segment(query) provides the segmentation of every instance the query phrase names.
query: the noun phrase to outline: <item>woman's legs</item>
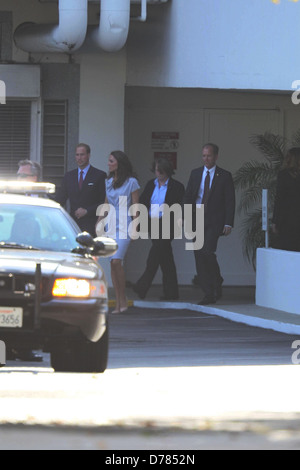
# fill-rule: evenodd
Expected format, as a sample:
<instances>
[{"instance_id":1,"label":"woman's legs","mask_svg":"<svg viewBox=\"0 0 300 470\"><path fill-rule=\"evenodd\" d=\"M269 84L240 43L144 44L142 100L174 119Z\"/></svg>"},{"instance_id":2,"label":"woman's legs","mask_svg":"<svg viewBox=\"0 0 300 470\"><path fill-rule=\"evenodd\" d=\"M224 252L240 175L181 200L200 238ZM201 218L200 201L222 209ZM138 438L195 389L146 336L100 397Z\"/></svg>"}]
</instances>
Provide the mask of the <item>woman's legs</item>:
<instances>
[{"instance_id":1,"label":"woman's legs","mask_svg":"<svg viewBox=\"0 0 300 470\"><path fill-rule=\"evenodd\" d=\"M113 284L115 290L116 300L116 308L113 312L121 312L126 310L128 306L127 302L125 285L126 286L125 274L122 263L122 259L111 259L111 276Z\"/></svg>"}]
</instances>

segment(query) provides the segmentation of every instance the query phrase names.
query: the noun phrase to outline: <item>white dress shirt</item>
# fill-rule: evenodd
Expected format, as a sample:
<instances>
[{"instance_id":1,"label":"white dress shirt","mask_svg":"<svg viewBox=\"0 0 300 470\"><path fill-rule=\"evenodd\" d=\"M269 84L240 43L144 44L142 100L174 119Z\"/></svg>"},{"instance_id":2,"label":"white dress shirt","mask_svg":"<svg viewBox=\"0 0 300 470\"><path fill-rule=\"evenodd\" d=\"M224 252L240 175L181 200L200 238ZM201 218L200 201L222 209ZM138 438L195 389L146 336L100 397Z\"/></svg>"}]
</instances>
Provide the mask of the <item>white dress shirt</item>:
<instances>
[{"instance_id":1,"label":"white dress shirt","mask_svg":"<svg viewBox=\"0 0 300 470\"><path fill-rule=\"evenodd\" d=\"M90 167L90 165L88 165L88 166L81 170L82 169L78 168L78 183L80 179L80 175L82 171L83 174L83 181L84 181L88 171Z\"/></svg>"},{"instance_id":2,"label":"white dress shirt","mask_svg":"<svg viewBox=\"0 0 300 470\"><path fill-rule=\"evenodd\" d=\"M159 206L161 206L165 201L166 194L167 192L169 179L163 184L160 186L157 178L154 182L155 187L154 191L153 191L151 199L150 216L152 218L161 218L163 214L163 211L159 210Z\"/></svg>"}]
</instances>

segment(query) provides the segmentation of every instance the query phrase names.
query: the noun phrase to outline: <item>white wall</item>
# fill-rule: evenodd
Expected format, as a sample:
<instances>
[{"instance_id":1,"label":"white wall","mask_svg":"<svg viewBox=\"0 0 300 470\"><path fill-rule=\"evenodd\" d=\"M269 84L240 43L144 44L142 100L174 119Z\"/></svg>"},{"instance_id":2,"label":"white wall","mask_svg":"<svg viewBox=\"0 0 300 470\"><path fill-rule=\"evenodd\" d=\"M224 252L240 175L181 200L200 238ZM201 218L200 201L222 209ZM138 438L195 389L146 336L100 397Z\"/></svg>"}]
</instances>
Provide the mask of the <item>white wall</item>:
<instances>
[{"instance_id":1,"label":"white wall","mask_svg":"<svg viewBox=\"0 0 300 470\"><path fill-rule=\"evenodd\" d=\"M129 85L188 87L282 90L290 90L292 82L300 78L300 63L297 57L300 46L299 28L300 24L300 3L283 0L277 5L268 0L173 0L166 5L150 9L149 25L133 25L130 33L127 81Z\"/></svg>"},{"instance_id":2,"label":"white wall","mask_svg":"<svg viewBox=\"0 0 300 470\"><path fill-rule=\"evenodd\" d=\"M256 304L259 306L284 311L290 313L300 315L300 292L299 288L300 270L300 253L280 250L266 249L259 249L257 252L257 261Z\"/></svg>"},{"instance_id":3,"label":"white wall","mask_svg":"<svg viewBox=\"0 0 300 470\"><path fill-rule=\"evenodd\" d=\"M91 147L92 151L92 163L107 172L107 163L108 157L111 151L120 149L124 150L124 110L125 88L124 88L126 69L126 56L124 50L116 54L110 54L102 53L94 54L76 55L76 59L81 65L80 115L80 134L79 141L88 143Z\"/></svg>"},{"instance_id":4,"label":"white wall","mask_svg":"<svg viewBox=\"0 0 300 470\"><path fill-rule=\"evenodd\" d=\"M292 82L300 79L300 63L297 59L300 43L299 27L300 23L300 3L287 0L283 0L277 5L270 0L181 0L170 0L167 4L148 5L148 18L146 23L130 22L127 56L127 84L133 86L154 86L231 89L291 90ZM47 23L58 24L58 11L56 3L42 3L36 0L26 0L26 4L17 0L1 0L1 10L13 10L14 30L20 23L27 22ZM37 61L68 61L67 55L40 54L31 58ZM89 22L96 25L99 20L99 4L89 4ZM28 54L14 48L14 60L18 62L28 62ZM94 55L96 61L101 52Z\"/></svg>"}]
</instances>

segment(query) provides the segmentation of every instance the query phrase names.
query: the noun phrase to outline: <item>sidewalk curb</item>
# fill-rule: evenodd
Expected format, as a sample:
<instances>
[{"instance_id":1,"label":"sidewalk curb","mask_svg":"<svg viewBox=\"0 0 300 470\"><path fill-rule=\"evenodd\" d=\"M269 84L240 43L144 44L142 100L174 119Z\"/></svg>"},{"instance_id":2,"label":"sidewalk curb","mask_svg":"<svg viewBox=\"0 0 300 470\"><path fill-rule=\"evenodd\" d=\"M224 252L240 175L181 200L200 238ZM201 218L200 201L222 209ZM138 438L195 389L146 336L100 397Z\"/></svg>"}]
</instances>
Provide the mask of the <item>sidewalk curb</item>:
<instances>
[{"instance_id":1,"label":"sidewalk curb","mask_svg":"<svg viewBox=\"0 0 300 470\"><path fill-rule=\"evenodd\" d=\"M174 309L178 310L183 309L191 311L203 313L214 316L218 316L228 320L254 327L257 327L271 330L290 335L300 335L300 325L282 321L260 316L255 314L251 315L231 310L216 307L202 306L188 302L169 302L155 301L133 300L128 300L128 307L135 307L153 309ZM115 307L116 303L115 300L109 300L109 308ZM240 306L235 304L235 310L246 308L244 304ZM268 309L269 315L272 315L272 310ZM255 309L257 305L253 304L253 308ZM286 312L282 312L283 317Z\"/></svg>"},{"instance_id":2,"label":"sidewalk curb","mask_svg":"<svg viewBox=\"0 0 300 470\"><path fill-rule=\"evenodd\" d=\"M274 320L257 316L252 316L220 308L204 306L200 306L195 304L183 302L162 302L140 301L136 301L134 300L131 305L142 308L175 309L186 309L192 311L204 313L210 315L220 316L225 319L255 327L273 330L282 333L300 335L300 325L290 323L286 323L278 320Z\"/></svg>"}]
</instances>

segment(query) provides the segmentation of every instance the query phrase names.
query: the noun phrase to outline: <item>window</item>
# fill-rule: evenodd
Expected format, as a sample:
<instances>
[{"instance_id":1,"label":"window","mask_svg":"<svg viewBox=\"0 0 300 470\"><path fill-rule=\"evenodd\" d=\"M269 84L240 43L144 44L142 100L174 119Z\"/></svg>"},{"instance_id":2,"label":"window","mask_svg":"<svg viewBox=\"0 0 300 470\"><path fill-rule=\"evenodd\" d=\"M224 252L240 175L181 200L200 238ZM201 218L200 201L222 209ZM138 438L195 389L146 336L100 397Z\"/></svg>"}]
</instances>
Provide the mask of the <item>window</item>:
<instances>
[{"instance_id":1,"label":"window","mask_svg":"<svg viewBox=\"0 0 300 470\"><path fill-rule=\"evenodd\" d=\"M38 101L22 101L8 100L5 105L0 105L0 179L13 179L18 169L18 161L25 159L30 159L36 161L40 161L40 109ZM51 182L59 186L64 175L66 167L67 139L67 101L45 101L43 108L43 147L42 145L43 156L41 164L43 181Z\"/></svg>"},{"instance_id":2,"label":"window","mask_svg":"<svg viewBox=\"0 0 300 470\"><path fill-rule=\"evenodd\" d=\"M24 159L30 159L31 125L31 101L9 101L4 105L0 105L0 175L1 179L12 178L16 173L18 169L18 161Z\"/></svg>"},{"instance_id":3,"label":"window","mask_svg":"<svg viewBox=\"0 0 300 470\"><path fill-rule=\"evenodd\" d=\"M78 245L76 241L77 232L74 226L73 220L65 215L60 209L49 207L42 207L32 204L17 204L7 204L3 201L0 206L0 241L29 245L42 250L53 251L70 251ZM27 199L32 199L29 195Z\"/></svg>"},{"instance_id":4,"label":"window","mask_svg":"<svg viewBox=\"0 0 300 470\"><path fill-rule=\"evenodd\" d=\"M66 165L67 133L67 101L44 101L43 126L43 160L42 164L43 168L43 180L55 184L58 188L65 173Z\"/></svg>"}]
</instances>

